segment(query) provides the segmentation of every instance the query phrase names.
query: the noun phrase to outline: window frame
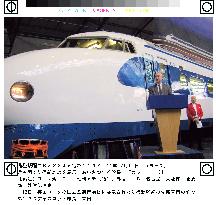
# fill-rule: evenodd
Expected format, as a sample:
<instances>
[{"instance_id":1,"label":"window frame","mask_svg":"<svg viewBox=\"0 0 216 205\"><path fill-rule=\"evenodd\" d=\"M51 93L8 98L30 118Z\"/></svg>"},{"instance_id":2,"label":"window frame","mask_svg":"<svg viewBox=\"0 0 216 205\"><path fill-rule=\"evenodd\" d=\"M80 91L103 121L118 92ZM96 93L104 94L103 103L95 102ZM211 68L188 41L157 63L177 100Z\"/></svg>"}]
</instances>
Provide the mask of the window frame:
<instances>
[{"instance_id":1,"label":"window frame","mask_svg":"<svg viewBox=\"0 0 216 205\"><path fill-rule=\"evenodd\" d=\"M200 79L198 75L194 76L196 75L191 75L189 78L189 83L190 91L192 94L193 95L198 95L202 94L204 97L205 91L205 89L206 85L205 87L206 82L205 82L204 78L201 77ZM197 81L202 81L203 85L203 92L198 93L194 93L192 88L190 79L192 78L199 80Z\"/></svg>"},{"instance_id":2,"label":"window frame","mask_svg":"<svg viewBox=\"0 0 216 205\"><path fill-rule=\"evenodd\" d=\"M129 41L124 41L124 52L132 54L136 54L137 53L135 47L133 43ZM134 52L131 52L130 48L129 48L128 44L131 44L133 46ZM125 51L125 46L127 45L129 52Z\"/></svg>"},{"instance_id":3,"label":"window frame","mask_svg":"<svg viewBox=\"0 0 216 205\"><path fill-rule=\"evenodd\" d=\"M184 73L180 73L179 78L180 87L181 85L181 75L184 75L186 79L187 85L187 87L189 87L189 83L190 83L188 75ZM183 87L181 87L181 88L182 88Z\"/></svg>"},{"instance_id":4,"label":"window frame","mask_svg":"<svg viewBox=\"0 0 216 205\"><path fill-rule=\"evenodd\" d=\"M175 64L171 61L167 61L169 60L166 58L161 57L157 55L155 58L156 63L157 62L156 66L157 66L155 70L155 72L159 72L161 71L160 66L160 64L164 64L163 65L166 69L167 74L166 78L167 76L167 81L164 81L164 76L163 74L163 78L162 82L171 86L172 82L171 81L170 70L170 66L173 66L169 64L172 64L170 63ZM158 67L157 65L158 63Z\"/></svg>"},{"instance_id":5,"label":"window frame","mask_svg":"<svg viewBox=\"0 0 216 205\"><path fill-rule=\"evenodd\" d=\"M213 91L214 93L213 89L214 90L213 79L212 80L208 80L206 83L207 90L208 94L213 95ZM212 84L212 90L213 88L212 92L209 92L208 85L208 84Z\"/></svg>"}]
</instances>

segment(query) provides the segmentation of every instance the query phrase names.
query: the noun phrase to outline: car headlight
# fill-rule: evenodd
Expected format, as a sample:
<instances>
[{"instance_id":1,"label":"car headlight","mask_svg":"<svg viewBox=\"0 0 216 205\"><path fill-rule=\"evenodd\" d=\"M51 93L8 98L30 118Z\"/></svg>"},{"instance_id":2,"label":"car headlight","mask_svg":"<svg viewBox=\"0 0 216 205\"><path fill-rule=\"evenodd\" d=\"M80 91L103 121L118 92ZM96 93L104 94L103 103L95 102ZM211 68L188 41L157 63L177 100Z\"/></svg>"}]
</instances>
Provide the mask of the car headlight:
<instances>
[{"instance_id":1,"label":"car headlight","mask_svg":"<svg viewBox=\"0 0 216 205\"><path fill-rule=\"evenodd\" d=\"M12 99L18 102L25 102L31 99L34 94L34 90L31 84L27 82L17 82L13 84L10 89L10 95Z\"/></svg>"}]
</instances>

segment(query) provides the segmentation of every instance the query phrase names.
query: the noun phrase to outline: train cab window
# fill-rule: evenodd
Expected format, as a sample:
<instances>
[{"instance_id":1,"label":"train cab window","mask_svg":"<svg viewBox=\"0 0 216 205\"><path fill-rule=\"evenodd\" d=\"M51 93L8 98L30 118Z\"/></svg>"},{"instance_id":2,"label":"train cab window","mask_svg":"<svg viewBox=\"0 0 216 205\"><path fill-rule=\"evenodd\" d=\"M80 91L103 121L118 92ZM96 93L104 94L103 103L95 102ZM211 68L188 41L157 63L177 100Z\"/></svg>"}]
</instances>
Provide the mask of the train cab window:
<instances>
[{"instance_id":1,"label":"train cab window","mask_svg":"<svg viewBox=\"0 0 216 205\"><path fill-rule=\"evenodd\" d=\"M135 51L134 47L131 43L125 42L125 52L135 53Z\"/></svg>"},{"instance_id":2,"label":"train cab window","mask_svg":"<svg viewBox=\"0 0 216 205\"><path fill-rule=\"evenodd\" d=\"M159 70L163 75L163 81L164 83L168 83L168 75L167 66L162 63L159 63Z\"/></svg>"},{"instance_id":3,"label":"train cab window","mask_svg":"<svg viewBox=\"0 0 216 205\"><path fill-rule=\"evenodd\" d=\"M66 47L81 48L96 49L100 49L104 47L106 40L106 38L81 38L79 39L76 38L72 39L67 39L64 43L59 46L59 47L63 47L64 48Z\"/></svg>"},{"instance_id":4,"label":"train cab window","mask_svg":"<svg viewBox=\"0 0 216 205\"><path fill-rule=\"evenodd\" d=\"M130 53L135 53L135 49L133 45L132 44L128 42L124 42L120 40L117 40L104 37L105 38L95 37L86 37L84 38L69 38L59 45L59 48L64 48L68 47L75 48L79 48L98 49L107 49L123 51Z\"/></svg>"},{"instance_id":5,"label":"train cab window","mask_svg":"<svg viewBox=\"0 0 216 205\"><path fill-rule=\"evenodd\" d=\"M117 50L123 51L123 42L119 40L109 39L108 39L106 43L106 47L104 48L108 49Z\"/></svg>"},{"instance_id":6,"label":"train cab window","mask_svg":"<svg viewBox=\"0 0 216 205\"><path fill-rule=\"evenodd\" d=\"M67 39L57 47L61 48L65 48L68 47L75 48L79 48L98 49L106 49L117 50L126 52L131 53L135 53L135 49L133 45L131 43L122 41L121 40L117 40L104 37L85 37L81 38L69 38Z\"/></svg>"},{"instance_id":7,"label":"train cab window","mask_svg":"<svg viewBox=\"0 0 216 205\"><path fill-rule=\"evenodd\" d=\"M188 87L188 79L186 75L184 74L180 74L180 81L181 89L187 89Z\"/></svg>"},{"instance_id":8,"label":"train cab window","mask_svg":"<svg viewBox=\"0 0 216 205\"><path fill-rule=\"evenodd\" d=\"M203 95L205 91L205 85L204 80L194 77L191 77L190 80L190 84L191 90L193 95Z\"/></svg>"},{"instance_id":9,"label":"train cab window","mask_svg":"<svg viewBox=\"0 0 216 205\"><path fill-rule=\"evenodd\" d=\"M145 59L145 66L146 78L146 82L149 83L154 83L154 75L153 66L153 62L147 60L147 62Z\"/></svg>"},{"instance_id":10,"label":"train cab window","mask_svg":"<svg viewBox=\"0 0 216 205\"><path fill-rule=\"evenodd\" d=\"M213 82L208 82L207 85L208 92L209 94L213 94Z\"/></svg>"}]
</instances>

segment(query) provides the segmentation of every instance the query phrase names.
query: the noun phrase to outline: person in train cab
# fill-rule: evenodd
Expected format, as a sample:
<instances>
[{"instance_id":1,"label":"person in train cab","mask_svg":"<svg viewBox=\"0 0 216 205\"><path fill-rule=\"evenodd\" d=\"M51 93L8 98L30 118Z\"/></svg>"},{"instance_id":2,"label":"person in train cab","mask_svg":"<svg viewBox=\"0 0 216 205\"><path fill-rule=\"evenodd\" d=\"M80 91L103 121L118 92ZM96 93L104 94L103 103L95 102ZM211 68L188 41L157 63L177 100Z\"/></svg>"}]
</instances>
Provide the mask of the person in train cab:
<instances>
[{"instance_id":1,"label":"person in train cab","mask_svg":"<svg viewBox=\"0 0 216 205\"><path fill-rule=\"evenodd\" d=\"M155 84L152 86L148 88L149 94L150 95L171 95L172 93L171 87L170 86L163 83L162 82L163 78L163 74L160 72L156 72L155 75Z\"/></svg>"},{"instance_id":2,"label":"person in train cab","mask_svg":"<svg viewBox=\"0 0 216 205\"><path fill-rule=\"evenodd\" d=\"M202 126L201 120L203 116L203 111L201 105L198 103L196 103L196 96L192 96L191 98L191 102L192 103L188 104L187 112L189 127L189 135L188 144L191 149L196 142L198 146L199 151L200 150L204 149L202 147L200 132L199 134L198 129L199 128L203 127Z\"/></svg>"}]
</instances>

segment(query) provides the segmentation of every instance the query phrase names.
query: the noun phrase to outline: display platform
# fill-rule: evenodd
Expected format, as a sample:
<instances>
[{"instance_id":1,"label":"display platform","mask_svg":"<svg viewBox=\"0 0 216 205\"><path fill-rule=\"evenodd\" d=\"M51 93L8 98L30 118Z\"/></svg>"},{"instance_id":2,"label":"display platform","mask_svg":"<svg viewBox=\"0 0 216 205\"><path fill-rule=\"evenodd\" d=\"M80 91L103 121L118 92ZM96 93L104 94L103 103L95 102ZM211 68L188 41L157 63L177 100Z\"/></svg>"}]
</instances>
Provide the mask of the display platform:
<instances>
[{"instance_id":1,"label":"display platform","mask_svg":"<svg viewBox=\"0 0 216 205\"><path fill-rule=\"evenodd\" d=\"M141 146L140 149L141 158L144 159L203 159L204 157L203 153L198 150L192 149L182 145L178 145L177 148L177 150L181 150L181 152L175 153L173 153L165 154L157 152L159 149L159 147L157 146Z\"/></svg>"}]
</instances>

